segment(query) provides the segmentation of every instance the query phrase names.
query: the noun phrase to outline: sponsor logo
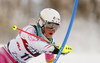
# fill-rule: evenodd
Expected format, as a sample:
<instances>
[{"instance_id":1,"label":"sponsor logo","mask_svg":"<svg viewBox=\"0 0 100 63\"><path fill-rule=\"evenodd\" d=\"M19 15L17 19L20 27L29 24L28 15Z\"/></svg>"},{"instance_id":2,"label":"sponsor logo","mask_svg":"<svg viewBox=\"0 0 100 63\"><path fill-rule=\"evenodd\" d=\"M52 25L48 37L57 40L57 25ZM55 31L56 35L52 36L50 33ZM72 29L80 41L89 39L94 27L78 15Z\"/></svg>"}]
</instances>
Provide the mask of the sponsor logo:
<instances>
[{"instance_id":1,"label":"sponsor logo","mask_svg":"<svg viewBox=\"0 0 100 63\"><path fill-rule=\"evenodd\" d=\"M19 51L21 51L19 42L16 42L16 43L18 47Z\"/></svg>"}]
</instances>

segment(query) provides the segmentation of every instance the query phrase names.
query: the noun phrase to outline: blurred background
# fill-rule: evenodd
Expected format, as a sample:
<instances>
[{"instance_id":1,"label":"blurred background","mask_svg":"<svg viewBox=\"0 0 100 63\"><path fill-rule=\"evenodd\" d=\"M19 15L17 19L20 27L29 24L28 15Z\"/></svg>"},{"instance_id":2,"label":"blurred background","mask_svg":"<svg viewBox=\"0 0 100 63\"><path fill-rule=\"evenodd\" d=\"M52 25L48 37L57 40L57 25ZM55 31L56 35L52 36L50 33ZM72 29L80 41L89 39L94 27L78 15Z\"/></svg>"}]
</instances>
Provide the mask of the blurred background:
<instances>
[{"instance_id":1,"label":"blurred background","mask_svg":"<svg viewBox=\"0 0 100 63\"><path fill-rule=\"evenodd\" d=\"M61 26L59 30L55 33L54 38L57 46L58 45L62 44L63 41L67 31L72 14L73 9L75 0L0 0L0 47L6 44L12 39L16 37L19 32L20 31L15 31L11 28L13 28L13 25L17 25L18 27L22 29L25 26L31 24L36 24L34 20L34 19L38 20L39 13L42 9L47 8L53 8L57 10L60 13L61 17ZM62 63L60 62L67 63L81 63L100 63L100 29L100 0L79 0L79 1L75 18L71 32L67 42L67 44L73 48L73 51L69 54L65 56L61 56L58 61L57 63ZM44 58L44 54L30 61L29 63L46 63ZM38 59L42 61L43 62L38 61Z\"/></svg>"}]
</instances>

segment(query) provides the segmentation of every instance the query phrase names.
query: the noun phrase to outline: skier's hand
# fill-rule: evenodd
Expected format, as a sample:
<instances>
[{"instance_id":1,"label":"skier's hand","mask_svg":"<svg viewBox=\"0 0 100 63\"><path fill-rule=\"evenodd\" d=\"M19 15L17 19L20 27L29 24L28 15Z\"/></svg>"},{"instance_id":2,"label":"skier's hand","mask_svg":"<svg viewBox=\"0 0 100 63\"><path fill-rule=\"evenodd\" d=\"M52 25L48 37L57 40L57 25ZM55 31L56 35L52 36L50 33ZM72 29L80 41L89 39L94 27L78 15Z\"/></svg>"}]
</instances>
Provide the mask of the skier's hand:
<instances>
[{"instance_id":1,"label":"skier's hand","mask_svg":"<svg viewBox=\"0 0 100 63\"><path fill-rule=\"evenodd\" d=\"M64 55L65 55L72 51L72 47L71 47L67 45L66 44L61 54ZM54 51L51 53L56 54L59 52L59 51L62 45L62 44L59 46L55 47Z\"/></svg>"},{"instance_id":2,"label":"skier's hand","mask_svg":"<svg viewBox=\"0 0 100 63\"><path fill-rule=\"evenodd\" d=\"M66 44L61 54L64 55L65 55L72 51L72 47L71 47L67 45ZM59 49L60 51L60 49L62 45L62 44L58 47L57 48Z\"/></svg>"}]
</instances>

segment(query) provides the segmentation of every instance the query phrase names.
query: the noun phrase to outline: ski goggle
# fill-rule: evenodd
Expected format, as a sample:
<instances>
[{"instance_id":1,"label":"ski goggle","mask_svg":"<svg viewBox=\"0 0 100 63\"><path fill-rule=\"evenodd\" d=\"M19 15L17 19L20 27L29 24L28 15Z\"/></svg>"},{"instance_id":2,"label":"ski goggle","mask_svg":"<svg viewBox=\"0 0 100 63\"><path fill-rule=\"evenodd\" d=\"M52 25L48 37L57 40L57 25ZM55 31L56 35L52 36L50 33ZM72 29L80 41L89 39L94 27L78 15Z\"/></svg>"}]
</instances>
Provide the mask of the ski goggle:
<instances>
[{"instance_id":1,"label":"ski goggle","mask_svg":"<svg viewBox=\"0 0 100 63\"><path fill-rule=\"evenodd\" d=\"M45 26L48 30L55 30L56 31L59 27L60 25L56 23L51 22L47 22Z\"/></svg>"}]
</instances>

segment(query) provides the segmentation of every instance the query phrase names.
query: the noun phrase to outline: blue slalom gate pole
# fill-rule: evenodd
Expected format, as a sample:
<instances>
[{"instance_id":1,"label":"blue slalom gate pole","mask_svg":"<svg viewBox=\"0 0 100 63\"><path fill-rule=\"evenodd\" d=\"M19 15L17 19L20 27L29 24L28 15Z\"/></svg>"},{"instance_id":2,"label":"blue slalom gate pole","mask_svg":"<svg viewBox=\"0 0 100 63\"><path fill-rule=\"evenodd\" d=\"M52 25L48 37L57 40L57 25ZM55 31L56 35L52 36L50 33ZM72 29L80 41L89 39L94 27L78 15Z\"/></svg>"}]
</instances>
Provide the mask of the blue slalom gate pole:
<instances>
[{"instance_id":1,"label":"blue slalom gate pole","mask_svg":"<svg viewBox=\"0 0 100 63\"><path fill-rule=\"evenodd\" d=\"M70 23L66 34L65 38L61 47L54 61L52 62L55 63L56 63L60 56L62 52L64 47L66 44L71 30L75 16L78 4L78 0L75 0L73 11Z\"/></svg>"}]
</instances>

